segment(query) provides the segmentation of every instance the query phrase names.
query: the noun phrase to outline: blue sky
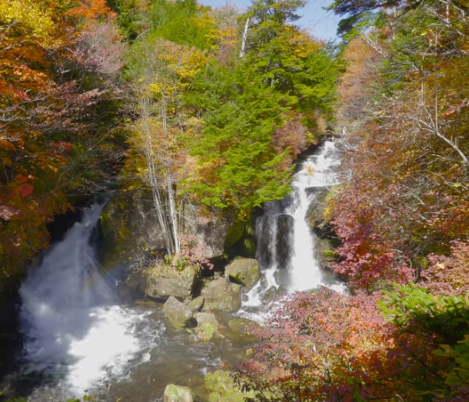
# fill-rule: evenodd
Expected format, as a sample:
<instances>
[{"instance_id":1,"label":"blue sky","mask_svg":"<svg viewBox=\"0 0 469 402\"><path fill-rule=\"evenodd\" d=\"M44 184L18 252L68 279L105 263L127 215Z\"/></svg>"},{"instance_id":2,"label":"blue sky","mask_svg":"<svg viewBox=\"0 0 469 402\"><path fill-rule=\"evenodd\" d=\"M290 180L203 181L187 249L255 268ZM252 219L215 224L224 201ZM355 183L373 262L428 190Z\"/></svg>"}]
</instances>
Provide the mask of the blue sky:
<instances>
[{"instance_id":1,"label":"blue sky","mask_svg":"<svg viewBox=\"0 0 469 402\"><path fill-rule=\"evenodd\" d=\"M297 23L308 30L312 35L318 38L328 40L336 38L336 33L338 18L332 15L332 13L322 10L322 7L328 6L333 1L329 0L311 0L305 8L301 9L299 13L303 16ZM202 4L213 6L217 6L225 4L227 0L197 0ZM251 5L251 0L238 0L236 1L231 1L231 3L243 8L246 8Z\"/></svg>"}]
</instances>

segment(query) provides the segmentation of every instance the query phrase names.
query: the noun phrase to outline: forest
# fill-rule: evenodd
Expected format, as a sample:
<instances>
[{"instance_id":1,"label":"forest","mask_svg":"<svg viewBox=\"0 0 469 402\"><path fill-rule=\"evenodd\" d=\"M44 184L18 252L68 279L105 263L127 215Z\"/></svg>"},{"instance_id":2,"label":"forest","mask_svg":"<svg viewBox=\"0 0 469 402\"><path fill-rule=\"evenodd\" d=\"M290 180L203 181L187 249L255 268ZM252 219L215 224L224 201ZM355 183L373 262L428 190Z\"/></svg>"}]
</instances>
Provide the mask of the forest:
<instances>
[{"instance_id":1,"label":"forest","mask_svg":"<svg viewBox=\"0 0 469 402\"><path fill-rule=\"evenodd\" d=\"M342 149L340 183L330 188L322 218L334 243L332 272L348 285L349 294L341 294L325 288L297 293L280 305L256 334L260 340L252 355L233 376L240 389L250 392L247 401L410 402L463 402L469 400L469 6L468 0L337 0L327 8L340 18L337 43L326 43L294 24L307 2L302 0L254 0L246 11L229 2L223 7L207 7L192 0L4 0L0 1L0 293L4 299L17 288L33 258L50 244L49 224L61 214L79 207L84 199L110 188L110 182L130 191L146 187L151 193L155 212L163 234L166 257L176 267L182 260L210 266L204 246L183 235L183 205L198 204L201 215L231 215L244 230L249 230L253 214L267 202L287 196L298 158L305 150L332 136Z\"/></svg>"}]
</instances>

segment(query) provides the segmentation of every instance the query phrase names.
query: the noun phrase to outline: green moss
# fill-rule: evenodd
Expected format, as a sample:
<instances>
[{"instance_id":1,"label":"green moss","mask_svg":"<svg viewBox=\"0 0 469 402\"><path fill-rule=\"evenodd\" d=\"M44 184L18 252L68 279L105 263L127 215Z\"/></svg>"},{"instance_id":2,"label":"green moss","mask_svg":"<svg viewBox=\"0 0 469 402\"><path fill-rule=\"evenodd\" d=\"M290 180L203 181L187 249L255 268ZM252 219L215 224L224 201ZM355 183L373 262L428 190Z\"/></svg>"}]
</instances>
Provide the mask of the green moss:
<instances>
[{"instance_id":1,"label":"green moss","mask_svg":"<svg viewBox=\"0 0 469 402\"><path fill-rule=\"evenodd\" d=\"M239 387L235 384L233 379L228 371L219 370L205 375L205 386L209 393L209 402L244 402L245 398L254 398L255 395L254 391L246 392L242 392Z\"/></svg>"}]
</instances>

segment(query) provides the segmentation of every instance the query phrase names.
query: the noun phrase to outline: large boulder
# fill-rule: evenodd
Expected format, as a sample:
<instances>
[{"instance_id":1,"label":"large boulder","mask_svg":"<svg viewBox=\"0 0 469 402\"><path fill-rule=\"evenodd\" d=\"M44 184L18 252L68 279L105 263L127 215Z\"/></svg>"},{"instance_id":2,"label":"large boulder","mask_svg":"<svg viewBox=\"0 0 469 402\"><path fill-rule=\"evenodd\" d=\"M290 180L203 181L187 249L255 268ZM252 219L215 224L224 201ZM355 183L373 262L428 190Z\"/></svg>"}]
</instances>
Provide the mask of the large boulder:
<instances>
[{"instance_id":1,"label":"large boulder","mask_svg":"<svg viewBox=\"0 0 469 402\"><path fill-rule=\"evenodd\" d=\"M196 266L186 266L181 270L166 264L162 263L160 264L156 264L143 271L142 276L142 291L148 296L154 298L161 298L165 299L172 296L183 299L189 298L192 294L193 288L198 279L200 269Z\"/></svg>"},{"instance_id":2,"label":"large boulder","mask_svg":"<svg viewBox=\"0 0 469 402\"><path fill-rule=\"evenodd\" d=\"M164 402L194 402L195 397L191 389L187 387L174 385L175 384L170 384L166 386L164 393Z\"/></svg>"},{"instance_id":3,"label":"large boulder","mask_svg":"<svg viewBox=\"0 0 469 402\"><path fill-rule=\"evenodd\" d=\"M240 258L235 260L225 267L225 276L236 283L241 284L248 289L250 289L259 281L260 277L260 267L258 261L254 259L244 259Z\"/></svg>"},{"instance_id":4,"label":"large boulder","mask_svg":"<svg viewBox=\"0 0 469 402\"><path fill-rule=\"evenodd\" d=\"M163 311L165 315L176 329L181 329L187 326L190 322L192 318L192 311L184 304L176 299L175 297L171 296L166 302L163 307Z\"/></svg>"},{"instance_id":5,"label":"large boulder","mask_svg":"<svg viewBox=\"0 0 469 402\"><path fill-rule=\"evenodd\" d=\"M216 310L230 312L235 312L241 307L241 298L239 292L239 286L232 284L225 278L218 278L210 282L202 291L202 295L205 300L203 307L203 311L212 311Z\"/></svg>"},{"instance_id":6,"label":"large boulder","mask_svg":"<svg viewBox=\"0 0 469 402\"><path fill-rule=\"evenodd\" d=\"M198 339L205 341L210 341L217 332L219 328L220 324L213 313L201 312L203 313L198 313L194 314L194 317L197 322L197 326L195 329Z\"/></svg>"}]
</instances>

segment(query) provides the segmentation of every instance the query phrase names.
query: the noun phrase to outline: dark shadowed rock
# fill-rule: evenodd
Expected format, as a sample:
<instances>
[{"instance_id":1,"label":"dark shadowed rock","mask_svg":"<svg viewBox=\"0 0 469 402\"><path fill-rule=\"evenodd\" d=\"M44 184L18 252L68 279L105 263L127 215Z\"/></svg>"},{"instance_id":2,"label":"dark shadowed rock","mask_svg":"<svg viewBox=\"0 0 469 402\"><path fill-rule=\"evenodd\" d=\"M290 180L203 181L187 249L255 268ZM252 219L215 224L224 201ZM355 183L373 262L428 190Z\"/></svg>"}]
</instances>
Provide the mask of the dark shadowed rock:
<instances>
[{"instance_id":1,"label":"dark shadowed rock","mask_svg":"<svg viewBox=\"0 0 469 402\"><path fill-rule=\"evenodd\" d=\"M277 217L277 230L276 249L278 265L279 268L289 268L289 261L291 260L293 237L293 230L294 220L292 216L286 214L282 214Z\"/></svg>"}]
</instances>

